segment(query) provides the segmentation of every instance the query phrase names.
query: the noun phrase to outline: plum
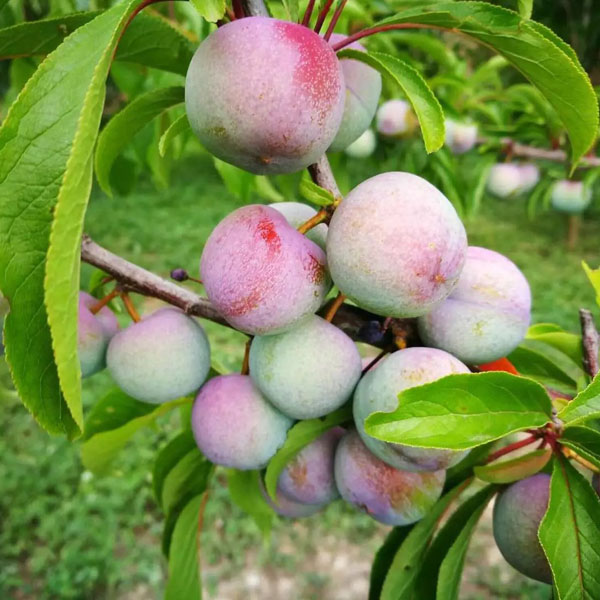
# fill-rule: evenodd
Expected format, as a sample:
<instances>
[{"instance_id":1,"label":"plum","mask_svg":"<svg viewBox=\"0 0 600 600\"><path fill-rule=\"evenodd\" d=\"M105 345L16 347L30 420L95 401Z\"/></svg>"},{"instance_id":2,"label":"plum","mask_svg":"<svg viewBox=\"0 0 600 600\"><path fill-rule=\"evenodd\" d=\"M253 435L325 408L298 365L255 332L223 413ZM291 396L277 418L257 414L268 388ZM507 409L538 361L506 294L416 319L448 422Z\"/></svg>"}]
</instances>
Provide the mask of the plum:
<instances>
[{"instance_id":1,"label":"plum","mask_svg":"<svg viewBox=\"0 0 600 600\"><path fill-rule=\"evenodd\" d=\"M371 452L391 466L408 471L435 471L448 468L458 463L468 453L445 450L417 448L378 440L367 434L365 430L365 422L368 416L375 412L391 412L398 407L398 394L403 390L428 383L451 374L468 373L469 369L455 357L441 350L421 347L414 347L396 351L390 355L374 369L369 370L361 380L354 394L353 410L355 423L359 434Z\"/></svg>"},{"instance_id":2,"label":"plum","mask_svg":"<svg viewBox=\"0 0 600 600\"><path fill-rule=\"evenodd\" d=\"M446 300L418 320L419 333L426 344L449 352L465 363L473 365L484 364L505 357L517 347L525 337L531 318L531 292L526 278L514 263L501 254L481 247L469 247L465 264L457 286Z\"/></svg>"},{"instance_id":3,"label":"plum","mask_svg":"<svg viewBox=\"0 0 600 600\"><path fill-rule=\"evenodd\" d=\"M368 179L354 188L336 210L330 222L327 241L327 257L333 281L343 293L361 307L379 315L397 317L415 317L427 313L438 303L447 297L456 284L464 263L467 246L465 230L453 206L441 192L423 178L405 172L388 172Z\"/></svg>"},{"instance_id":4,"label":"plum","mask_svg":"<svg viewBox=\"0 0 600 600\"><path fill-rule=\"evenodd\" d=\"M280 516L293 519L311 516L323 509L324 505L308 504L295 501L289 498L283 493L278 486L275 501L269 496L261 479L260 485L260 489L263 497L269 506Z\"/></svg>"},{"instance_id":5,"label":"plum","mask_svg":"<svg viewBox=\"0 0 600 600\"><path fill-rule=\"evenodd\" d=\"M471 150L476 145L478 130L477 125L473 124L457 122L451 119L445 120L446 135L445 142L452 152L458 155L463 154Z\"/></svg>"},{"instance_id":6,"label":"plum","mask_svg":"<svg viewBox=\"0 0 600 600\"><path fill-rule=\"evenodd\" d=\"M316 210L310 206L299 202L289 201L285 202L278 202L268 205L281 213L292 227L296 229L317 214ZM306 233L306 237L315 243L324 250L326 242L328 228L326 224L322 223L311 229Z\"/></svg>"},{"instance_id":7,"label":"plum","mask_svg":"<svg viewBox=\"0 0 600 600\"><path fill-rule=\"evenodd\" d=\"M522 175L518 165L510 163L499 163L492 166L488 174L487 187L489 192L498 197L504 199L517 194L520 190L522 183Z\"/></svg>"},{"instance_id":8,"label":"plum","mask_svg":"<svg viewBox=\"0 0 600 600\"><path fill-rule=\"evenodd\" d=\"M416 118L409 103L403 100L388 100L382 104L377 112L376 125L377 130L381 135L391 138L400 138L409 135L415 130L417 123Z\"/></svg>"},{"instance_id":9,"label":"plum","mask_svg":"<svg viewBox=\"0 0 600 600\"><path fill-rule=\"evenodd\" d=\"M381 523L397 526L409 525L424 517L441 495L445 479L445 471L427 472L418 473L399 470L382 461L370 452L356 431L351 431L340 440L335 457L335 480L341 496L348 502L358 507Z\"/></svg>"},{"instance_id":10,"label":"plum","mask_svg":"<svg viewBox=\"0 0 600 600\"><path fill-rule=\"evenodd\" d=\"M364 63L356 60L346 58L340 61L345 83L345 100L344 111L340 127L334 139L329 148L330 152L337 152L346 149L366 131L376 113L382 86L381 76L378 71ZM339 34L333 34L330 39L330 43L334 44L346 38L346 36ZM361 44L354 42L346 48L366 52L365 48Z\"/></svg>"},{"instance_id":11,"label":"plum","mask_svg":"<svg viewBox=\"0 0 600 600\"><path fill-rule=\"evenodd\" d=\"M552 583L551 570L538 537L539 526L547 510L550 490L550 475L540 473L515 483L498 495L495 503L493 515L493 533L497 546L508 563L523 574L533 579L547 583Z\"/></svg>"},{"instance_id":12,"label":"plum","mask_svg":"<svg viewBox=\"0 0 600 600\"><path fill-rule=\"evenodd\" d=\"M237 20L218 28L200 46L194 55L188 69L185 87L186 111L191 127L205 147L218 158L256 174L277 174L298 171L317 161L325 152L338 132L344 110L345 88L341 65L329 44L307 27L271 18L257 16Z\"/></svg>"},{"instance_id":13,"label":"plum","mask_svg":"<svg viewBox=\"0 0 600 600\"><path fill-rule=\"evenodd\" d=\"M106 364L106 351L110 340L117 332L119 328L117 320L113 312L106 306L102 307L95 315L89 309L98 303L98 299L85 292L80 291L79 296L78 321L78 334L77 345L82 377L88 377L105 368Z\"/></svg>"},{"instance_id":14,"label":"plum","mask_svg":"<svg viewBox=\"0 0 600 600\"><path fill-rule=\"evenodd\" d=\"M363 134L353 142L345 149L345 153L352 158L366 158L372 155L376 148L377 142L375 134L372 129L368 129L363 132Z\"/></svg>"},{"instance_id":15,"label":"plum","mask_svg":"<svg viewBox=\"0 0 600 600\"><path fill-rule=\"evenodd\" d=\"M322 506L334 500L339 496L334 477L334 456L339 441L346 431L340 427L335 427L326 432L302 449L287 465L280 475L278 482L279 489L284 496L292 501L310 505L317 505Z\"/></svg>"},{"instance_id":16,"label":"plum","mask_svg":"<svg viewBox=\"0 0 600 600\"><path fill-rule=\"evenodd\" d=\"M210 346L204 330L197 321L177 309L169 307L160 309L116 334L109 343L107 354L107 366L116 383L124 392L140 401L155 404L171 401L196 391L207 377L210 367Z\"/></svg>"},{"instance_id":17,"label":"plum","mask_svg":"<svg viewBox=\"0 0 600 600\"><path fill-rule=\"evenodd\" d=\"M210 461L216 464L243 470L250 470L263 468L285 441L287 432L293 421L275 408L262 395L249 376L234 374L213 377L200 390L193 405L191 420L194 437L199 448Z\"/></svg>"},{"instance_id":18,"label":"plum","mask_svg":"<svg viewBox=\"0 0 600 600\"><path fill-rule=\"evenodd\" d=\"M592 195L591 190L580 181L561 180L554 183L551 192L551 202L554 209L558 211L570 214L580 214L586 210L592 201Z\"/></svg>"},{"instance_id":19,"label":"plum","mask_svg":"<svg viewBox=\"0 0 600 600\"><path fill-rule=\"evenodd\" d=\"M237 329L253 335L263 335L280 333L295 326L317 310L321 305L329 289L325 253L317 245L290 226L283 215L271 207L259 205L249 205L238 209L226 217L214 230L205 245L201 260L200 273L208 298L229 323Z\"/></svg>"},{"instance_id":20,"label":"plum","mask_svg":"<svg viewBox=\"0 0 600 600\"><path fill-rule=\"evenodd\" d=\"M540 172L538 167L532 163L523 163L518 166L520 175L520 180L519 193L526 193L532 190L536 186L540 179Z\"/></svg>"},{"instance_id":21,"label":"plum","mask_svg":"<svg viewBox=\"0 0 600 600\"><path fill-rule=\"evenodd\" d=\"M361 358L355 343L340 329L318 316L313 315L296 327L281 334L255 337L250 348L249 363L251 377L267 399L285 414L296 419L305 419L321 417L339 408L350 398L361 373Z\"/></svg>"}]
</instances>

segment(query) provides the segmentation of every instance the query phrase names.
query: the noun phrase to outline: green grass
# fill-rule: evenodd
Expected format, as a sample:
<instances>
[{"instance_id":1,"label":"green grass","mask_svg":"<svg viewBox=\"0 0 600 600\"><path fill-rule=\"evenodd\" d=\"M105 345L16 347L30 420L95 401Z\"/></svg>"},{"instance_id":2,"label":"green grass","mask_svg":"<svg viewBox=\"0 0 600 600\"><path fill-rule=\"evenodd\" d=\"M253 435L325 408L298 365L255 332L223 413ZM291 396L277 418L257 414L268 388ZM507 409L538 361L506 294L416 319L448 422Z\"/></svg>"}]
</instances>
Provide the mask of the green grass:
<instances>
[{"instance_id":1,"label":"green grass","mask_svg":"<svg viewBox=\"0 0 600 600\"><path fill-rule=\"evenodd\" d=\"M0 598L79 599L126 598L127 592L142 584L148 598L160 597L166 567L160 552L161 515L152 498L149 483L154 452L177 429L177 416L161 421L155 429L142 431L118 459L113 476L99 480L82 469L77 446L42 433L11 393L6 390L0 397L3 413L0 442ZM97 242L139 264L166 276L173 267L183 267L196 275L204 241L217 222L239 205L225 190L206 157L180 167L169 190L156 191L149 183L142 183L134 195L109 199L95 192L88 214L86 229ZM341 503L334 503L326 512L299 523L281 522L276 526L271 546L263 545L256 525L231 504L223 487L217 487L208 503L203 548L205 584L209 592L238 577L239 570L251 563L266 577L271 572L284 573L295 581L294 598L320 598L335 581L316 557L323 548L334 555L337 547L362 548L365 555L375 550L385 529ZM480 215L468 224L470 243L497 249L516 261L528 277L534 293L534 320L553 321L571 330L577 329L577 309L581 306L593 307L594 295L579 266L582 257L598 267L600 224L597 218L584 224L580 249L571 253L564 250L565 222L558 214L542 214L534 223L528 220L519 201L503 202L486 200ZM468 598L547 598L547 594L535 585L515 576L506 581L494 566L484 576L475 568ZM229 369L240 368L244 336L210 322L206 325L216 358ZM87 408L111 382L105 372L84 383L85 404ZM351 170L355 179L365 176L357 166ZM92 269L84 265L83 280L88 280ZM489 534L482 543L489 545Z\"/></svg>"}]
</instances>

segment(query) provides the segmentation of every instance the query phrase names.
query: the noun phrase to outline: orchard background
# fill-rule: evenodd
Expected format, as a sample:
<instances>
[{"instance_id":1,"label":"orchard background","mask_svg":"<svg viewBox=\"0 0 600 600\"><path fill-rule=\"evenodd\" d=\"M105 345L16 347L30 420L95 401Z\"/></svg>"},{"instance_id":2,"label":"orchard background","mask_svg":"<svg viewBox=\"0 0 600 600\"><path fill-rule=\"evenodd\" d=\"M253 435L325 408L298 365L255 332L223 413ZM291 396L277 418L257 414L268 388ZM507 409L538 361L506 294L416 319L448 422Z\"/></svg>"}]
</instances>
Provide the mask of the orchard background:
<instances>
[{"instance_id":1,"label":"orchard background","mask_svg":"<svg viewBox=\"0 0 600 600\"><path fill-rule=\"evenodd\" d=\"M199 598L283 598L431 598L388 585L386 555L401 552L405 526L391 530L340 499L311 517L295 520L279 518L261 497L254 472L208 467L198 450L187 446L192 397L158 406L139 402L118 391L107 369L80 380L76 347L78 289L104 298L115 286L98 267L98 245L168 280L175 268L196 276L205 241L225 216L248 204L299 201L327 214L336 201L336 191L320 170L263 176L246 172L209 154L189 128L184 103L185 72L196 48L217 26L263 10L264 3L209 0L162 2L83 0L0 0L0 285L9 365L1 361L0 598ZM359 145L327 156L342 197L366 179L388 171L407 171L424 177L444 193L464 223L470 244L502 252L522 270L532 288L532 324L553 323L554 327L534 329L511 358L521 374L571 400L579 391L578 433L572 444L585 500L573 519L563 514L564 537L550 560L563 565L554 592L556 598L600 598L598 541L587 536L600 528L600 505L587 482L600 466L597 383L591 383L589 321L582 340L579 308L597 313L600 292L600 227L597 87L600 83L600 6L595 0L474 2L443 3L421 0L356 1L315 3L311 25L323 18L322 35L334 24L340 39L387 19L436 25L383 32L360 40L384 76L379 107L398 100L388 125L379 111ZM524 577L505 562L492 537L492 500L474 530L466 529L468 548L461 588L446 592L460 598L552 598L552 587ZM244 370L246 334L202 318L211 346L211 368L220 374ZM484 464L487 455L528 436L512 433L471 451L478 458L454 479L470 481L474 464ZM308 2L268 2L273 18L302 21ZM139 313L146 316L162 303L117 279ZM457 529L437 561L424 553L414 566L436 569L424 575L435 582L440 564L461 532ZM125 304L116 297L109 302L122 328L132 323ZM557 193L557 182L570 178L582 183L570 195ZM486 486L484 473L460 497L466 502ZM530 185L524 186L517 164L538 167ZM168 455L175 439L181 439L186 456ZM190 280L179 285L204 297L201 285ZM448 119L471 129L463 141ZM556 466L567 462L560 442L553 459ZM526 458L516 480L535 473ZM361 355L375 357L379 349L361 343ZM179 521L186 507L200 501L190 519ZM80 269L81 232L89 236ZM403 61L394 70L384 55ZM552 462L536 467L552 473ZM387 537L386 550L373 558ZM572 46L578 57L551 30Z\"/></svg>"}]
</instances>

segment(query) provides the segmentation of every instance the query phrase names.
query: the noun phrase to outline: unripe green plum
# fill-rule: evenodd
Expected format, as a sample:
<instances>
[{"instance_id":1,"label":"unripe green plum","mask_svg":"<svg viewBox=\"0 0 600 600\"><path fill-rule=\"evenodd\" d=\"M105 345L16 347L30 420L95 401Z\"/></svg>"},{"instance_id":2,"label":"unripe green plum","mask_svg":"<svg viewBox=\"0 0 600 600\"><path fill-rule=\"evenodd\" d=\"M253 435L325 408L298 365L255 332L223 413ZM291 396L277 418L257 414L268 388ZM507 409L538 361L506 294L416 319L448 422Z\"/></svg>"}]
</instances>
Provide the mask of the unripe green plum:
<instances>
[{"instance_id":1,"label":"unripe green plum","mask_svg":"<svg viewBox=\"0 0 600 600\"><path fill-rule=\"evenodd\" d=\"M210 461L216 464L243 470L259 469L264 467L285 441L287 432L293 421L279 411L268 402L248 376L235 374L213 377L200 390L193 405L191 421L194 437L199 448Z\"/></svg>"},{"instance_id":2,"label":"unripe green plum","mask_svg":"<svg viewBox=\"0 0 600 600\"><path fill-rule=\"evenodd\" d=\"M344 109L345 88L341 65L329 44L307 27L275 19L257 16L236 20L217 29L199 46L187 71L185 97L187 114L190 125L205 147L220 159L256 174L277 174L298 171L317 161L325 152L338 132Z\"/></svg>"},{"instance_id":3,"label":"unripe green plum","mask_svg":"<svg viewBox=\"0 0 600 600\"><path fill-rule=\"evenodd\" d=\"M466 363L473 365L484 364L505 357L521 343L527 332L531 318L531 292L526 278L514 263L501 254L484 248L469 247L465 265L456 287L448 298L418 320L419 333L426 344L447 351Z\"/></svg>"},{"instance_id":4,"label":"unripe green plum","mask_svg":"<svg viewBox=\"0 0 600 600\"><path fill-rule=\"evenodd\" d=\"M260 205L250 205L239 208L224 219L213 231L205 245L201 260L200 273L209 299L229 323L237 329L253 335L263 335L279 333L291 329L319 309L329 289L325 253L314 243L289 225L284 216L272 207Z\"/></svg>"},{"instance_id":5,"label":"unripe green plum","mask_svg":"<svg viewBox=\"0 0 600 600\"><path fill-rule=\"evenodd\" d=\"M290 500L305 504L322 506L331 502L339 496L334 477L334 462L335 452L339 441L346 431L342 427L335 427L325 433L302 449L286 466L279 477L278 486L282 493Z\"/></svg>"},{"instance_id":6,"label":"unripe green plum","mask_svg":"<svg viewBox=\"0 0 600 600\"><path fill-rule=\"evenodd\" d=\"M377 131L383 136L391 138L401 138L410 135L415 130L417 123L416 118L409 103L403 100L389 100L381 105L377 112L376 125Z\"/></svg>"},{"instance_id":7,"label":"unripe green plum","mask_svg":"<svg viewBox=\"0 0 600 600\"><path fill-rule=\"evenodd\" d=\"M292 227L296 229L317 214L316 210L310 206L299 202L289 201L285 202L278 202L268 205L281 213ZM309 239L325 250L326 240L328 228L325 223L321 223L308 231L305 235Z\"/></svg>"},{"instance_id":8,"label":"unripe green plum","mask_svg":"<svg viewBox=\"0 0 600 600\"><path fill-rule=\"evenodd\" d=\"M318 316L313 315L296 327L281 334L255 337L250 348L249 363L251 377L267 399L285 414L296 419L307 419L321 417L339 408L350 398L361 373L361 357L354 342L340 329Z\"/></svg>"},{"instance_id":9,"label":"unripe green plum","mask_svg":"<svg viewBox=\"0 0 600 600\"><path fill-rule=\"evenodd\" d=\"M123 391L140 401L155 404L167 402L195 392L207 377L210 367L210 346L204 330L197 321L175 308L163 308L122 330L111 339L107 353L107 366L114 380Z\"/></svg>"},{"instance_id":10,"label":"unripe green plum","mask_svg":"<svg viewBox=\"0 0 600 600\"><path fill-rule=\"evenodd\" d=\"M276 494L276 502L269 496L261 480L260 489L263 497L269 506L280 516L293 519L309 517L315 514L324 508L324 505L307 504L295 501L287 497L278 486Z\"/></svg>"},{"instance_id":11,"label":"unripe green plum","mask_svg":"<svg viewBox=\"0 0 600 600\"><path fill-rule=\"evenodd\" d=\"M446 134L445 142L452 152L458 155L463 154L469 151L475 146L477 139L478 129L476 124L462 123L449 119L445 120Z\"/></svg>"},{"instance_id":12,"label":"unripe green plum","mask_svg":"<svg viewBox=\"0 0 600 600\"><path fill-rule=\"evenodd\" d=\"M420 520L426 515L441 495L445 479L445 471L416 473L396 469L379 459L369 451L355 430L346 434L339 442L335 458L335 477L337 486L342 498L365 512L381 523L397 526L405 526Z\"/></svg>"},{"instance_id":13,"label":"unripe green plum","mask_svg":"<svg viewBox=\"0 0 600 600\"><path fill-rule=\"evenodd\" d=\"M366 129L363 134L345 149L345 153L352 158L366 158L372 155L376 148L377 144L376 137L372 129Z\"/></svg>"},{"instance_id":14,"label":"unripe green plum","mask_svg":"<svg viewBox=\"0 0 600 600\"><path fill-rule=\"evenodd\" d=\"M518 165L510 163L499 163L492 166L488 174L487 187L488 191L499 198L505 199L518 193L522 184L522 176Z\"/></svg>"},{"instance_id":15,"label":"unripe green plum","mask_svg":"<svg viewBox=\"0 0 600 600\"><path fill-rule=\"evenodd\" d=\"M107 306L102 307L95 315L91 312L90 308L97 304L98 300L86 292L80 291L79 296L78 321L78 336L77 345L82 377L87 377L105 368L106 364L106 351L110 340L117 332L119 328L117 320L114 314Z\"/></svg>"},{"instance_id":16,"label":"unripe green plum","mask_svg":"<svg viewBox=\"0 0 600 600\"><path fill-rule=\"evenodd\" d=\"M553 184L551 195L551 200L553 208L558 211L570 214L579 214L585 211L592 201L592 195L591 190L580 181L559 180Z\"/></svg>"},{"instance_id":17,"label":"unripe green plum","mask_svg":"<svg viewBox=\"0 0 600 600\"><path fill-rule=\"evenodd\" d=\"M524 575L542 582L551 583L552 579L550 567L538 537L539 526L547 510L549 498L550 476L542 473L514 483L498 496L495 503L493 517L493 531L497 546L508 563Z\"/></svg>"},{"instance_id":18,"label":"unripe green plum","mask_svg":"<svg viewBox=\"0 0 600 600\"><path fill-rule=\"evenodd\" d=\"M346 149L366 131L376 113L382 86L381 74L366 64L356 60L344 58L340 61L345 83L345 101L343 117L340 127L328 151L337 152ZM333 34L330 39L330 43L334 44L346 38L346 36L338 34ZM346 48L365 52L365 48L361 44L354 42Z\"/></svg>"},{"instance_id":19,"label":"unripe green plum","mask_svg":"<svg viewBox=\"0 0 600 600\"><path fill-rule=\"evenodd\" d=\"M392 467L408 471L436 471L453 466L465 457L467 453L445 450L417 448L375 439L365 432L365 422L368 416L375 412L392 412L398 407L398 394L409 388L422 385L452 374L468 373L469 369L456 358L444 351L431 348L415 347L396 351L390 355L374 369L369 370L362 378L354 394L353 412L357 430L369 450Z\"/></svg>"},{"instance_id":20,"label":"unripe green plum","mask_svg":"<svg viewBox=\"0 0 600 600\"><path fill-rule=\"evenodd\" d=\"M327 241L327 255L331 276L341 292L361 307L379 315L397 317L415 317L426 313L448 296L456 284L464 263L467 246L465 230L453 206L439 190L422 178L409 173L389 172L368 179L352 190L336 210L330 222Z\"/></svg>"}]
</instances>

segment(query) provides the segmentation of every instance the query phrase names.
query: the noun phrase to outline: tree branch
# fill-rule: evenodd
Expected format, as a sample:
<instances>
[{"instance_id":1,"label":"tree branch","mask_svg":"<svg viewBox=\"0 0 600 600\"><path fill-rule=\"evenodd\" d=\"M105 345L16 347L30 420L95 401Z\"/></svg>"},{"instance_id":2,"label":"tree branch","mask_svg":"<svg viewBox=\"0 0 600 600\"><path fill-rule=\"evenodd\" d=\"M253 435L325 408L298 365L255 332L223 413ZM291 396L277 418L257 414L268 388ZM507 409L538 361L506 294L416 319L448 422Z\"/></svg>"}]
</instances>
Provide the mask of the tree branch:
<instances>
[{"instance_id":1,"label":"tree branch","mask_svg":"<svg viewBox=\"0 0 600 600\"><path fill-rule=\"evenodd\" d=\"M509 138L504 138L502 142L507 150L510 150L512 156L523 158L527 158L539 160L545 160L563 163L568 163L570 159L563 150L552 150L539 148L518 143ZM596 167L600 166L600 157L592 156L587 156L582 158L579 164L580 167Z\"/></svg>"},{"instance_id":2,"label":"tree branch","mask_svg":"<svg viewBox=\"0 0 600 600\"><path fill-rule=\"evenodd\" d=\"M579 313L582 332L583 359L585 371L593 378L597 375L600 370L599 360L600 342L600 337L595 325L592 313L588 310L584 309L580 309Z\"/></svg>"},{"instance_id":3,"label":"tree branch","mask_svg":"<svg viewBox=\"0 0 600 600\"><path fill-rule=\"evenodd\" d=\"M263 0L242 0L242 4L244 8L246 15L251 16L270 16L267 8Z\"/></svg>"},{"instance_id":4,"label":"tree branch","mask_svg":"<svg viewBox=\"0 0 600 600\"><path fill-rule=\"evenodd\" d=\"M336 201L341 201L342 195L336 181L329 162L327 156L324 154L319 160L318 162L308 167L308 170L314 183L332 193Z\"/></svg>"}]
</instances>

